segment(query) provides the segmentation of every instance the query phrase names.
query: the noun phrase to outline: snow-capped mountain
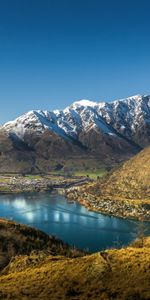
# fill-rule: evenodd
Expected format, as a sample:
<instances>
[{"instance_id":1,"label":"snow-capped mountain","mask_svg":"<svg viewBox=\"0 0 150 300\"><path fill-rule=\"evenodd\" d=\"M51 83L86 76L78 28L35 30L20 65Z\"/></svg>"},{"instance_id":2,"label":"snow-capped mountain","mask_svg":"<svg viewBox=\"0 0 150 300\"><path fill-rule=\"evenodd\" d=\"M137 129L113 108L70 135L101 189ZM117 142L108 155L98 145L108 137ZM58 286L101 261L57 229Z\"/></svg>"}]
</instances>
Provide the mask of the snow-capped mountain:
<instances>
[{"instance_id":1,"label":"snow-capped mountain","mask_svg":"<svg viewBox=\"0 0 150 300\"><path fill-rule=\"evenodd\" d=\"M30 111L13 121L7 123L2 127L10 132L14 133L23 141L25 132L35 131L39 134L43 133L47 129L66 139L70 138L77 139L82 132L87 132L92 129L101 131L104 134L116 136L118 132L125 137L130 139L143 146L144 146L150 143L150 96L145 96L138 95L131 97L111 102L95 102L87 100L83 100L75 102L63 110L45 111L40 110L34 111Z\"/></svg>"},{"instance_id":2,"label":"snow-capped mountain","mask_svg":"<svg viewBox=\"0 0 150 300\"><path fill-rule=\"evenodd\" d=\"M150 144L150 96L144 95L137 95L125 99L117 100L112 102L102 103L99 105L98 112L106 121L109 124L119 132L126 137L132 140L143 147L144 147Z\"/></svg>"},{"instance_id":3,"label":"snow-capped mountain","mask_svg":"<svg viewBox=\"0 0 150 300\"><path fill-rule=\"evenodd\" d=\"M7 123L2 126L2 130L7 133L15 146L21 143L32 149L35 153L46 159L56 156L60 156L65 157L77 155L92 156L100 157L101 161L110 160L114 161L118 160L122 160L136 153L141 148L138 146L145 146L150 144L150 96L145 96L138 95L131 97L111 102L95 102L88 100L81 100L75 102L63 110L46 111L38 110L30 111L14 120Z\"/></svg>"},{"instance_id":4,"label":"snow-capped mountain","mask_svg":"<svg viewBox=\"0 0 150 300\"><path fill-rule=\"evenodd\" d=\"M62 110L55 110L52 112L39 110L35 111L31 111L21 116L15 120L4 124L3 128L7 130L8 132L12 132L16 134L19 138L23 140L25 132L33 130L40 134L44 132L47 129L51 131L64 138L72 137L72 138L76 139L81 131L86 131L86 132L92 128L96 128L102 130L103 133L106 133L111 135L115 135L114 129L108 124L106 122L98 111L99 105L94 102L86 100L80 100L82 101L75 102L70 106Z\"/></svg>"}]
</instances>

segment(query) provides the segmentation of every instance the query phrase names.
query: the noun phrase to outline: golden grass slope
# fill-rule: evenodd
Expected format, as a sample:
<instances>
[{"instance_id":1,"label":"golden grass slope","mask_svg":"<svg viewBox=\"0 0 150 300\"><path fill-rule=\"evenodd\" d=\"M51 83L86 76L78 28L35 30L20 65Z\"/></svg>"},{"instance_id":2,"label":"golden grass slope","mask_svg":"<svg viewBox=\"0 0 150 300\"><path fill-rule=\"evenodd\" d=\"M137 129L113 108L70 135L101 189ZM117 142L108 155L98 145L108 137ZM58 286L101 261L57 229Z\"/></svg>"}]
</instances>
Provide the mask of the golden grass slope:
<instances>
[{"instance_id":1,"label":"golden grass slope","mask_svg":"<svg viewBox=\"0 0 150 300\"><path fill-rule=\"evenodd\" d=\"M117 169L107 175L103 178L98 178L96 182L85 185L81 187L68 189L65 194L67 198L78 201L89 209L99 211L103 213L117 216L127 218L132 218L146 221L150 221L150 147L148 147L132 158Z\"/></svg>"},{"instance_id":2,"label":"golden grass slope","mask_svg":"<svg viewBox=\"0 0 150 300\"><path fill-rule=\"evenodd\" d=\"M150 147L148 147L132 158L128 161L126 162L119 168L110 175L101 183L97 183L97 188L98 186L100 187L99 194L105 195L106 194L115 195L119 196L123 198L132 199L150 200Z\"/></svg>"},{"instance_id":3,"label":"golden grass slope","mask_svg":"<svg viewBox=\"0 0 150 300\"><path fill-rule=\"evenodd\" d=\"M26 254L29 255L32 251L45 251L46 254L43 252L42 257L46 255L48 253L54 255L63 255L71 257L74 257L82 255L83 256L85 252L76 249L72 247L60 240L53 236L49 236L45 233L37 229L32 228L28 226L19 224L15 222L4 219L0 219L0 271L7 265L11 259L17 255L22 255Z\"/></svg>"},{"instance_id":4,"label":"golden grass slope","mask_svg":"<svg viewBox=\"0 0 150 300\"><path fill-rule=\"evenodd\" d=\"M0 276L0 299L13 299L17 300L28 299L38 299L46 300L50 299L55 300L59 299L66 300L68 299L85 300L89 299L94 300L146 300L150 299L150 238L145 239L143 247L139 247L138 244L118 250L114 249L78 258L67 258L63 256L44 256L40 261L37 254L31 254L28 256L20 256L15 258L5 270L5 274Z\"/></svg>"},{"instance_id":5,"label":"golden grass slope","mask_svg":"<svg viewBox=\"0 0 150 300\"><path fill-rule=\"evenodd\" d=\"M50 237L38 230L6 220L0 219L0 254L6 255L9 259L1 268L0 275L0 299L25 300L37 299L42 300L56 300L60 299L65 300L69 299L73 300L85 300L89 299L94 300L146 300L150 299L150 237L144 238L137 240L127 248L117 249L111 249L93 254L84 256L82 252L71 248L60 240Z\"/></svg>"}]
</instances>

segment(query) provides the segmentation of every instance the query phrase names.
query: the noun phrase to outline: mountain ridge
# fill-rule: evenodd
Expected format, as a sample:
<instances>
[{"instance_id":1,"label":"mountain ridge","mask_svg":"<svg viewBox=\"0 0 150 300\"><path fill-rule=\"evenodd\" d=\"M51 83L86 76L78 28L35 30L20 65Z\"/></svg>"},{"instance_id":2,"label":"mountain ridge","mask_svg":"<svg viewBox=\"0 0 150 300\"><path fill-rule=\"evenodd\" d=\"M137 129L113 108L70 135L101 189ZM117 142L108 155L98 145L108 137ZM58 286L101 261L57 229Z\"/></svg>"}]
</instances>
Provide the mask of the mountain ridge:
<instances>
[{"instance_id":1,"label":"mountain ridge","mask_svg":"<svg viewBox=\"0 0 150 300\"><path fill-rule=\"evenodd\" d=\"M55 110L51 111L45 110L32 110L20 116L13 121L9 121L2 126L7 131L15 131L19 137L23 136L25 130L33 129L40 133L47 129L54 131L57 134L67 139L69 137L76 138L82 130L89 130L89 126L93 128L97 128L106 133L111 135L115 135L117 133L114 130L126 137L143 146L142 142L137 142L137 138L135 136L135 128L140 122L144 122L149 125L150 123L150 96L146 95L136 95L134 96L109 102L96 102L89 100L82 100L76 101L69 106L62 110ZM144 144L145 147L148 144Z\"/></svg>"},{"instance_id":2,"label":"mountain ridge","mask_svg":"<svg viewBox=\"0 0 150 300\"><path fill-rule=\"evenodd\" d=\"M13 121L9 121L2 126L0 130L6 133L10 142L13 144L13 149L15 148L15 160L19 159L16 153L16 148L21 147L23 153L23 144L28 154L32 149L33 165L38 163L34 163L43 160L52 160L52 158L65 159L83 156L87 159L90 155L95 158L99 158L101 162L107 165L112 165L128 159L139 151L144 147L150 144L150 96L144 95L138 95L111 102L96 102L84 99L76 101L62 110L46 111L48 110L32 110L20 116ZM9 153L10 157L13 154Z\"/></svg>"}]
</instances>

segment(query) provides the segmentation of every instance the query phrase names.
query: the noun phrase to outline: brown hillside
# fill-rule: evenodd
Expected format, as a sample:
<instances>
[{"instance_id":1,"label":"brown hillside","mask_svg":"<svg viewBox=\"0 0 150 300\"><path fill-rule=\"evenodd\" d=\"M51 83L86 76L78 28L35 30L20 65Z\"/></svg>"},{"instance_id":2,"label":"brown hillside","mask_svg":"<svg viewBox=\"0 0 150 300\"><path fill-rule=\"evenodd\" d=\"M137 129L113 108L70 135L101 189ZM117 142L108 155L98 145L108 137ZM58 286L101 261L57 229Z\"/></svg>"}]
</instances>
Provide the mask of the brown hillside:
<instances>
[{"instance_id":1,"label":"brown hillside","mask_svg":"<svg viewBox=\"0 0 150 300\"><path fill-rule=\"evenodd\" d=\"M150 243L149 239L146 239L143 247L139 247L138 245L120 249L121 250L114 249L78 258L68 258L61 256L45 256L42 261L37 254L23 255L15 258L0 277L0 299L13 299L17 300L28 299L38 299L43 300L52 299L59 300L57 299L66 300L68 299L83 300L89 299L94 300L109 300L113 299L118 300L146 300L150 299Z\"/></svg>"},{"instance_id":2,"label":"brown hillside","mask_svg":"<svg viewBox=\"0 0 150 300\"><path fill-rule=\"evenodd\" d=\"M130 141L130 142L123 138L119 137L118 138L103 134L99 131L91 130L86 133L85 132L81 135L79 141L69 137L65 139L52 131L46 130L41 134L33 130L33 131L25 133L23 141L14 133L8 133L5 129L0 129L0 173L35 173L48 172L56 169L59 162L65 169L72 161L72 167L77 168L79 164L74 163L75 160L79 160L85 162L88 166L89 159L98 164L110 167L128 159L137 153L141 148Z\"/></svg>"},{"instance_id":3,"label":"brown hillside","mask_svg":"<svg viewBox=\"0 0 150 300\"><path fill-rule=\"evenodd\" d=\"M79 201L90 209L94 209L107 214L110 214L122 217L126 217L140 219L147 221L150 221L150 147L148 147L132 158L116 170L109 174L105 177L87 185L83 187L66 191L66 196L71 199Z\"/></svg>"},{"instance_id":4,"label":"brown hillside","mask_svg":"<svg viewBox=\"0 0 150 300\"><path fill-rule=\"evenodd\" d=\"M9 255L11 259L7 264L1 268L0 277L0 299L30 300L33 299L46 300L50 299L59 300L57 299L66 300L85 300L89 299L94 300L146 300L150 299L150 237L138 239L127 248L117 249L111 249L90 255L83 256L82 252L76 251L57 239L48 236L42 232L24 225L17 224L17 223L1 219L0 222L0 251Z\"/></svg>"},{"instance_id":5,"label":"brown hillside","mask_svg":"<svg viewBox=\"0 0 150 300\"><path fill-rule=\"evenodd\" d=\"M99 188L99 194L102 195L107 195L109 194L113 196L119 196L123 198L132 199L150 200L150 147L148 147L135 156L125 163L124 163L122 167L115 171L110 175L101 183L97 183L94 188Z\"/></svg>"},{"instance_id":6,"label":"brown hillside","mask_svg":"<svg viewBox=\"0 0 150 300\"><path fill-rule=\"evenodd\" d=\"M58 239L53 236L49 236L43 232L37 229L34 229L28 226L24 225L17 224L16 222L10 221L4 219L0 219L0 271L8 264L12 257L18 255L29 254L33 251L45 251L53 255L63 255L72 257L77 256L84 255L83 251L80 251L70 247L69 245Z\"/></svg>"}]
</instances>

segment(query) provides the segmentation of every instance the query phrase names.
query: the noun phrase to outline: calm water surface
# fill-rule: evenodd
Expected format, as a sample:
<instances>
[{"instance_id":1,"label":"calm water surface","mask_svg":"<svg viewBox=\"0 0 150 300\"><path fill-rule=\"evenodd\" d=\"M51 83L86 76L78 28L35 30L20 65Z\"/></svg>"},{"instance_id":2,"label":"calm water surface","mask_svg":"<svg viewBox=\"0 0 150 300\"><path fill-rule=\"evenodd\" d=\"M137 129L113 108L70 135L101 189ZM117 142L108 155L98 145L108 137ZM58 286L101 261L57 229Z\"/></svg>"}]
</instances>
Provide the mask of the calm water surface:
<instances>
[{"instance_id":1,"label":"calm water surface","mask_svg":"<svg viewBox=\"0 0 150 300\"><path fill-rule=\"evenodd\" d=\"M132 241L136 236L139 229L139 222L130 220L125 220L120 218L107 216L97 213L89 211L78 203L68 203L64 196L54 193L50 194L46 193L37 193L35 194L2 195L0 195L0 217L6 218L38 228L47 233L55 235L63 240L80 248L87 248L91 251L96 251L115 246L125 245ZM144 223L148 234L150 234L150 223Z\"/></svg>"}]
</instances>

